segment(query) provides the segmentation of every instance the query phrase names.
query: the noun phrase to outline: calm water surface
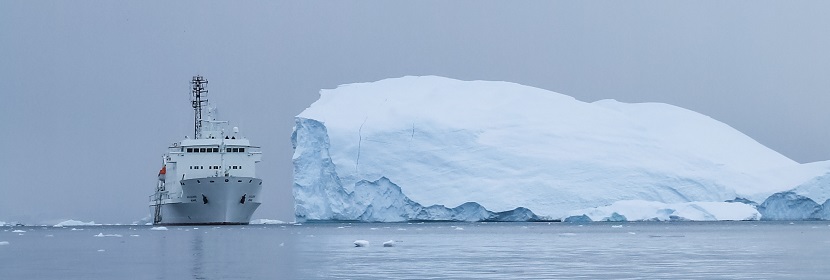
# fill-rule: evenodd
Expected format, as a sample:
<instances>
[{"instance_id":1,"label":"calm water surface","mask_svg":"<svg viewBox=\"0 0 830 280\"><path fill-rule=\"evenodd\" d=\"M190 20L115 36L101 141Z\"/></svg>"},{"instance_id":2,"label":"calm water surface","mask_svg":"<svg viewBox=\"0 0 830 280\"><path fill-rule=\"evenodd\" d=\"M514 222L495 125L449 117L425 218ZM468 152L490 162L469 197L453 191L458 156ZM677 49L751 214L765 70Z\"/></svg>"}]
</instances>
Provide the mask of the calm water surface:
<instances>
[{"instance_id":1,"label":"calm water surface","mask_svg":"<svg viewBox=\"0 0 830 280\"><path fill-rule=\"evenodd\" d=\"M168 227L168 231L154 231L148 226L102 226L66 228L38 227L0 227L0 240L9 243L0 247L0 279L671 279L830 279L830 221L785 223L769 222L722 222L712 223L676 222L571 224L567 223L487 223L363 224L334 223L291 225L209 226ZM353 242L358 239L370 241L369 247L354 247ZM396 240L395 247L383 247L383 241Z\"/></svg>"}]
</instances>

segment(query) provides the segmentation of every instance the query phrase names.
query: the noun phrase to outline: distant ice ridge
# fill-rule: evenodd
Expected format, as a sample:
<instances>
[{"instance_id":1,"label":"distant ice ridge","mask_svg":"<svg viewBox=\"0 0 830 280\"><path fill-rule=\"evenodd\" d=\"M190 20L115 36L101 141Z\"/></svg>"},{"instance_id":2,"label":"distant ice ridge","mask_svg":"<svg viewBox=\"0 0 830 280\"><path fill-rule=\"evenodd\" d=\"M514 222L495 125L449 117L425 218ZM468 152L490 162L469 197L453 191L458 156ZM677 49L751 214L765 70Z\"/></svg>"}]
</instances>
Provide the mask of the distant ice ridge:
<instances>
[{"instance_id":1,"label":"distant ice ridge","mask_svg":"<svg viewBox=\"0 0 830 280\"><path fill-rule=\"evenodd\" d=\"M738 202L692 202L669 204L651 201L633 201L619 201L607 206L571 211L561 220L578 222L597 221L610 221L614 222L625 221L681 221L685 220L698 221L713 221L728 220L735 221L760 220L761 214L751 205Z\"/></svg>"},{"instance_id":2,"label":"distant ice ridge","mask_svg":"<svg viewBox=\"0 0 830 280\"><path fill-rule=\"evenodd\" d=\"M830 162L799 164L760 144L729 126L701 114L667 104L653 103L630 104L609 100L586 103L565 95L507 82L463 81L431 76L389 79L371 83L343 85L333 90L322 90L320 99L296 118L293 141L295 214L298 220L355 220L368 221L457 220L463 221L557 219L584 215L590 219L663 220L739 220L772 218L777 212L817 210L819 214L809 213L809 217L825 217L827 207L778 207L774 202L757 204L771 198L776 201L800 201L793 197L770 197L774 194L789 191L815 201L826 201L830 190L821 177L830 172Z\"/></svg>"},{"instance_id":3,"label":"distant ice ridge","mask_svg":"<svg viewBox=\"0 0 830 280\"><path fill-rule=\"evenodd\" d=\"M94 221L86 222L75 220L70 219L59 223L54 225L53 227L59 227L80 226L99 226L102 224L96 224Z\"/></svg>"},{"instance_id":4,"label":"distant ice ridge","mask_svg":"<svg viewBox=\"0 0 830 280\"><path fill-rule=\"evenodd\" d=\"M285 224L286 222L280 220L270 219L253 219L255 220L251 220L249 224Z\"/></svg>"}]
</instances>

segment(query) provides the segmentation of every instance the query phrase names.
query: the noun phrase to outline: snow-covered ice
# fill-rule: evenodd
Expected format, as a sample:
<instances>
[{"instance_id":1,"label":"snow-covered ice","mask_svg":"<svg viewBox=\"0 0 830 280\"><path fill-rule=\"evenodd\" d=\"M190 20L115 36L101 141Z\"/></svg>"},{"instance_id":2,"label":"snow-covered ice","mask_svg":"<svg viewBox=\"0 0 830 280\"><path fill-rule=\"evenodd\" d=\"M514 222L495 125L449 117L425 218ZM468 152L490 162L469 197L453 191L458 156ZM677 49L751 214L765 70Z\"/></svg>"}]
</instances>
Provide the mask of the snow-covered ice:
<instances>
[{"instance_id":1,"label":"snow-covered ice","mask_svg":"<svg viewBox=\"0 0 830 280\"><path fill-rule=\"evenodd\" d=\"M149 230L160 231L164 231L168 230L168 228L163 226L158 226L160 227L153 227Z\"/></svg>"},{"instance_id":2,"label":"snow-covered ice","mask_svg":"<svg viewBox=\"0 0 830 280\"><path fill-rule=\"evenodd\" d=\"M830 196L829 177L830 161L800 164L770 149L731 127L709 117L683 108L661 103L626 103L610 100L583 102L566 95L508 82L465 81L430 76L388 79L370 83L342 85L335 89L321 91L320 99L296 117L293 144L295 214L298 220L353 220L376 221L439 220L472 221L517 221L566 218L581 210L589 219L662 220L758 220L763 213L730 201L737 200L759 203L774 194L795 189L795 193L823 204Z\"/></svg>"},{"instance_id":3,"label":"snow-covered ice","mask_svg":"<svg viewBox=\"0 0 830 280\"><path fill-rule=\"evenodd\" d=\"M54 225L53 227L59 227L80 226L99 226L102 224L96 224L94 221L86 222L75 220L70 219L59 223Z\"/></svg>"},{"instance_id":4,"label":"snow-covered ice","mask_svg":"<svg viewBox=\"0 0 830 280\"><path fill-rule=\"evenodd\" d=\"M712 202L693 202L669 204L659 202L649 201L626 200L616 202L607 206L571 211L564 218L586 215L592 221L658 221L681 220L706 221L729 220L758 220L761 215L753 206L742 203Z\"/></svg>"},{"instance_id":5,"label":"snow-covered ice","mask_svg":"<svg viewBox=\"0 0 830 280\"><path fill-rule=\"evenodd\" d=\"M106 234L100 233L96 235L93 236L98 237L122 237L122 235L118 234Z\"/></svg>"},{"instance_id":6,"label":"snow-covered ice","mask_svg":"<svg viewBox=\"0 0 830 280\"><path fill-rule=\"evenodd\" d=\"M23 230L14 230L11 232L16 233L24 233L27 231Z\"/></svg>"},{"instance_id":7,"label":"snow-covered ice","mask_svg":"<svg viewBox=\"0 0 830 280\"><path fill-rule=\"evenodd\" d=\"M272 219L255 219L250 221L250 224L255 224L253 225L260 224L285 224L286 222L280 220Z\"/></svg>"},{"instance_id":8,"label":"snow-covered ice","mask_svg":"<svg viewBox=\"0 0 830 280\"><path fill-rule=\"evenodd\" d=\"M396 246L396 242L394 240L391 240L387 241L383 243L383 247L392 247Z\"/></svg>"},{"instance_id":9,"label":"snow-covered ice","mask_svg":"<svg viewBox=\"0 0 830 280\"><path fill-rule=\"evenodd\" d=\"M8 245L11 244L7 241L0 241L0 245Z\"/></svg>"}]
</instances>

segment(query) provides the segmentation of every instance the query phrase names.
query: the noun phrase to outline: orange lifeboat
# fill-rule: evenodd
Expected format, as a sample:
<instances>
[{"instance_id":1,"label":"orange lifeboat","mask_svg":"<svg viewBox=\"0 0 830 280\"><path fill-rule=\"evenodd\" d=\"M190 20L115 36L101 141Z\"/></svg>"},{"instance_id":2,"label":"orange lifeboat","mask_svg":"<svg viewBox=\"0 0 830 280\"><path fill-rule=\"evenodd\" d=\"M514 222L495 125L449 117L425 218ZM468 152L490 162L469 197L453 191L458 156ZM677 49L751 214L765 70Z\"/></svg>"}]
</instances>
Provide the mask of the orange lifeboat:
<instances>
[{"instance_id":1,"label":"orange lifeboat","mask_svg":"<svg viewBox=\"0 0 830 280\"><path fill-rule=\"evenodd\" d=\"M164 181L166 176L166 165L163 165L163 166L160 170L158 174L158 178L160 181Z\"/></svg>"}]
</instances>

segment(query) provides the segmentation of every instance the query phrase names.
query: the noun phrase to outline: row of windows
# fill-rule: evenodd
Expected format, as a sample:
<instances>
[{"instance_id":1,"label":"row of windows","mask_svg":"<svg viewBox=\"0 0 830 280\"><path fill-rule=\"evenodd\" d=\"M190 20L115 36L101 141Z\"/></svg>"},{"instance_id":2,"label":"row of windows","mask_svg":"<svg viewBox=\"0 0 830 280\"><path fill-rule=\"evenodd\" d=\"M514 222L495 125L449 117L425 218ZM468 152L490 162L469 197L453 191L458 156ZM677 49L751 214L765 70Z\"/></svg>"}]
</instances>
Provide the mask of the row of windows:
<instances>
[{"instance_id":1,"label":"row of windows","mask_svg":"<svg viewBox=\"0 0 830 280\"><path fill-rule=\"evenodd\" d=\"M219 148L186 148L185 152L190 153L217 153L219 152ZM245 152L245 148L226 148L226 152L231 153L231 152L235 153L240 152L238 153L243 153Z\"/></svg>"},{"instance_id":2,"label":"row of windows","mask_svg":"<svg viewBox=\"0 0 830 280\"><path fill-rule=\"evenodd\" d=\"M190 166L190 169L204 169L204 166ZM228 168L233 169L242 169L242 166L228 166ZM208 166L210 170L211 169L220 169L220 166Z\"/></svg>"}]
</instances>

